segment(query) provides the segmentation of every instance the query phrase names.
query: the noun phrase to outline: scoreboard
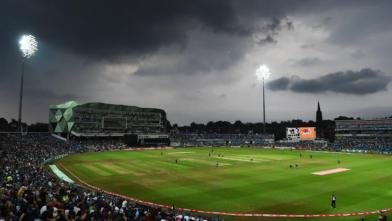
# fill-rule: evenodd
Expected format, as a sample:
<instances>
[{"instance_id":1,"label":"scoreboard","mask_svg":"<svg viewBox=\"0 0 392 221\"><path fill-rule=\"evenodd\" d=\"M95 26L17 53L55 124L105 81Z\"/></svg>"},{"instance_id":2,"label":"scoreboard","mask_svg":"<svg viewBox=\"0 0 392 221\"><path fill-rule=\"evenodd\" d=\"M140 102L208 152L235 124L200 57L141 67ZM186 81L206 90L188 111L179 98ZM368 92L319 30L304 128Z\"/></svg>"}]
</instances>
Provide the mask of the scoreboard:
<instances>
[{"instance_id":1,"label":"scoreboard","mask_svg":"<svg viewBox=\"0 0 392 221\"><path fill-rule=\"evenodd\" d=\"M298 141L311 140L315 140L316 138L316 128L314 127L300 127L296 128L286 128L286 136L287 140Z\"/></svg>"}]
</instances>

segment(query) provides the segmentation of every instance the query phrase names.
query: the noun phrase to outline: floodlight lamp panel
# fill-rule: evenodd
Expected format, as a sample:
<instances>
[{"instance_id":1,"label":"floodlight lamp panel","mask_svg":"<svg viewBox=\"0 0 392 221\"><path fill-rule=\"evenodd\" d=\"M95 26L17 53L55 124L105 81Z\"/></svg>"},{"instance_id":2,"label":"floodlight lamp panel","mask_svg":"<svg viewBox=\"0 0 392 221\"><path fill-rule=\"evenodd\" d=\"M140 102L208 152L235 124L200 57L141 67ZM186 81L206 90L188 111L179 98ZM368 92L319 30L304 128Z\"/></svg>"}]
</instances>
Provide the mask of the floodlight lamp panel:
<instances>
[{"instance_id":1,"label":"floodlight lamp panel","mask_svg":"<svg viewBox=\"0 0 392 221\"><path fill-rule=\"evenodd\" d=\"M34 36L29 34L27 35L23 35L20 39L19 43L20 47L20 49L24 58L29 58L33 56L38 49L38 44Z\"/></svg>"}]
</instances>

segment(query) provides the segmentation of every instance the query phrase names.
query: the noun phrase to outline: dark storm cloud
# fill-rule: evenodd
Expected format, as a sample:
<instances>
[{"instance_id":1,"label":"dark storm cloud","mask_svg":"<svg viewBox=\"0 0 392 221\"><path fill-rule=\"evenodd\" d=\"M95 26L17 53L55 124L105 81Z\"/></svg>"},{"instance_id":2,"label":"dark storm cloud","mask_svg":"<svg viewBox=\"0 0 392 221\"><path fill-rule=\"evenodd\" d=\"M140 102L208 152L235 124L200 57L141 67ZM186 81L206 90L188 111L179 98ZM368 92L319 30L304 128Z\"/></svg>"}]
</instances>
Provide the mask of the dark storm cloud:
<instances>
[{"instance_id":1,"label":"dark storm cloud","mask_svg":"<svg viewBox=\"0 0 392 221\"><path fill-rule=\"evenodd\" d=\"M29 91L29 93L25 96L33 99L38 97L40 98L44 98L46 100L51 101L56 100L54 101L71 100L75 100L79 98L77 95L69 93L65 93L65 94L52 91L48 89L36 89Z\"/></svg>"},{"instance_id":2,"label":"dark storm cloud","mask_svg":"<svg viewBox=\"0 0 392 221\"><path fill-rule=\"evenodd\" d=\"M392 1L386 0L382 0L378 1L358 1L359 4L348 9L345 14L345 19L342 21L337 21L331 18L329 23L325 23L325 27L332 31L328 39L330 43L346 46L350 45L373 44L371 36L385 32L391 31L392 25L391 21L392 17L391 11L392 5ZM337 11L331 16L338 17L341 12Z\"/></svg>"},{"instance_id":3,"label":"dark storm cloud","mask_svg":"<svg viewBox=\"0 0 392 221\"><path fill-rule=\"evenodd\" d=\"M218 0L214 1L204 0L172 0L168 1L140 0L133 1L121 0L113 2L102 0L91 1L67 0L58 0L54 1L40 0L32 2L28 0L3 1L1 8L0 30L1 34L0 39L1 48L14 45L15 37L25 32L34 33L39 39L72 52L98 59L113 60L125 55L148 55L163 46L172 44L181 45L186 44L187 37L186 32L199 26L201 28L205 27L217 33L226 33L232 35L249 35L256 31L275 31L282 25L279 17L275 17L263 27L257 27L247 19L247 12L238 12L235 5L243 5L233 0ZM264 10L260 10L260 14L253 14L259 18L271 16L264 13ZM251 1L243 4L256 4ZM286 26L290 26L290 22L286 22Z\"/></svg>"},{"instance_id":4,"label":"dark storm cloud","mask_svg":"<svg viewBox=\"0 0 392 221\"><path fill-rule=\"evenodd\" d=\"M13 39L22 32L31 32L36 34L39 38L56 45L73 51L77 53L106 59L130 53L145 53L154 50L164 44L180 43L184 42L186 26L191 24L192 19L199 21L217 31L241 31L236 27L234 14L229 4L224 4L214 1L206 7L206 2L193 1L192 6L186 1L117 1L110 5L108 1L99 0L95 1L48 1L44 0L32 2L27 0L22 1L8 1L2 5L3 10L0 26L5 28L1 32ZM221 13L211 13L219 8Z\"/></svg>"},{"instance_id":5,"label":"dark storm cloud","mask_svg":"<svg viewBox=\"0 0 392 221\"><path fill-rule=\"evenodd\" d=\"M255 32L265 35L271 34L272 39L283 28L292 28L287 17L288 5L271 1L249 1L245 2L238 0L171 0L167 1L145 0L120 0L115 2L102 0L92 1L66 0L38 0L33 2L28 0L3 0L0 5L0 87L0 94L8 95L1 105L9 109L2 113L13 117L13 101L17 100L21 56L17 42L20 35L26 33L35 34L39 43L39 50L26 67L26 75L27 79L25 87L29 103L58 103L70 99L95 97L97 93L103 90L115 81L110 82L106 79L119 79L116 84L127 83L132 74L142 76L176 76L198 73L206 73L215 74L216 69L221 72L240 61L248 49L253 46L252 37ZM110 97L114 90L108 90L103 96ZM39 105L39 109L46 109L47 105ZM32 108L28 104L25 109ZM118 72L129 73L125 75ZM38 118L35 114L32 118Z\"/></svg>"},{"instance_id":6,"label":"dark storm cloud","mask_svg":"<svg viewBox=\"0 0 392 221\"><path fill-rule=\"evenodd\" d=\"M305 67L318 65L322 63L322 60L316 57L305 57L307 58L303 58L294 62L293 65L296 66L305 66Z\"/></svg>"},{"instance_id":7,"label":"dark storm cloud","mask_svg":"<svg viewBox=\"0 0 392 221\"><path fill-rule=\"evenodd\" d=\"M274 80L268 83L268 88L272 90L287 90L290 83L290 79L286 77L281 77L281 78Z\"/></svg>"},{"instance_id":8,"label":"dark storm cloud","mask_svg":"<svg viewBox=\"0 0 392 221\"><path fill-rule=\"evenodd\" d=\"M303 79L297 76L289 78L283 77L272 81L268 83L268 87L272 90L279 91L284 90L288 90L299 93L319 93L332 92L346 94L360 95L371 94L387 90L387 86L392 80L392 78L377 70L367 69L366 68L359 71L349 71L332 73L313 79Z\"/></svg>"},{"instance_id":9,"label":"dark storm cloud","mask_svg":"<svg viewBox=\"0 0 392 221\"><path fill-rule=\"evenodd\" d=\"M223 71L241 61L242 56L246 53L247 47L238 37L227 36L223 34L203 33L197 33L191 33L190 41L186 49L182 51L180 55L166 50L160 50L144 62L138 66L138 70L133 74L140 76L166 76L181 75L210 74L219 71Z\"/></svg>"},{"instance_id":10,"label":"dark storm cloud","mask_svg":"<svg viewBox=\"0 0 392 221\"><path fill-rule=\"evenodd\" d=\"M268 35L264 38L259 40L258 43L262 45L265 44L270 43L274 43L278 42L270 35Z\"/></svg>"},{"instance_id":11,"label":"dark storm cloud","mask_svg":"<svg viewBox=\"0 0 392 221\"><path fill-rule=\"evenodd\" d=\"M295 58L288 66L293 72L303 72L303 67L312 63L312 71L317 71L318 63L311 59L302 61L302 65L291 65L305 56L311 58L320 56L323 63L337 58L347 63L336 65L342 67L350 66L358 68L351 60L344 61L342 53L361 49L364 53L352 54L355 58L384 70L390 70L388 66L372 62L386 59L385 64L389 64L390 51L388 47L389 36L379 40L379 33L390 30L390 1L328 0L303 0L299 1L285 0L138 0L94 1L72 0L0 0L0 113L8 118L17 116L17 106L20 72L20 53L17 42L19 36L23 33L33 33L39 40L39 52L26 64L25 95L25 116L27 120L47 119L47 106L69 100L112 102L152 107L161 106L170 112L175 111L174 119L211 119L211 112L226 108L227 102L233 102L230 87L239 81L238 92L249 90L249 83L242 83L252 71L252 65L265 62L272 67L282 67L280 54L294 55L285 57L283 62L290 58ZM303 78L283 78L268 85L275 90L287 90L305 93L310 90L319 93L343 89L332 89L319 82L321 78L307 80ZM326 54L325 44L342 43L346 39L357 47L355 39L371 39L373 42L361 42L360 47L347 48ZM327 42L319 42L317 38L302 39L304 27L313 27L312 31L328 34ZM367 90L382 90L389 78L382 82L377 75L372 83L370 79L361 79L370 86ZM302 46L304 55L295 54L290 46L293 40L298 41L297 48ZM378 43L383 45L380 50L371 51L368 47ZM236 106L245 106L240 102L253 102L247 99L236 99ZM369 13L358 15L353 12L363 10ZM340 93L366 93L359 91L345 91ZM195 88L206 93L201 94L194 92ZM354 81L349 80L347 84L350 88ZM223 85L228 88L214 91ZM283 102L289 102L291 98L286 97ZM275 72L288 71L281 68ZM282 114L284 120L288 114ZM371 85L379 85L372 89ZM314 53L319 50L324 53Z\"/></svg>"},{"instance_id":12,"label":"dark storm cloud","mask_svg":"<svg viewBox=\"0 0 392 221\"><path fill-rule=\"evenodd\" d=\"M271 17L273 18L268 19L265 21L263 26L258 29L262 35L260 36L256 36L256 40L259 45L272 44L278 43L277 42L276 37L277 37L279 33L282 29L293 30L294 28L293 22L287 17L286 17L279 19L275 17Z\"/></svg>"}]
</instances>

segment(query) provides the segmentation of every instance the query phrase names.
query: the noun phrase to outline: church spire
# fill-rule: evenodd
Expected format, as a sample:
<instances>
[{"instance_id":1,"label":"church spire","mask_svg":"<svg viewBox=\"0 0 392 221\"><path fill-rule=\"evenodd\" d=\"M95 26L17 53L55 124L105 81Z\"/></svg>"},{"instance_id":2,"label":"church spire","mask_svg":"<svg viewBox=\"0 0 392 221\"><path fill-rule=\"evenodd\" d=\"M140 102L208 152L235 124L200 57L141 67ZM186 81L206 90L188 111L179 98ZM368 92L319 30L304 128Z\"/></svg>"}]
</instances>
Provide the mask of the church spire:
<instances>
[{"instance_id":1,"label":"church spire","mask_svg":"<svg viewBox=\"0 0 392 221\"><path fill-rule=\"evenodd\" d=\"M322 112L321 110L319 100L317 105L316 120L316 129L317 137L319 138L323 138L324 136L323 120L322 116Z\"/></svg>"},{"instance_id":2,"label":"church spire","mask_svg":"<svg viewBox=\"0 0 392 221\"><path fill-rule=\"evenodd\" d=\"M318 123L322 122L322 111L321 110L319 100L318 102L316 116L316 122Z\"/></svg>"}]
</instances>

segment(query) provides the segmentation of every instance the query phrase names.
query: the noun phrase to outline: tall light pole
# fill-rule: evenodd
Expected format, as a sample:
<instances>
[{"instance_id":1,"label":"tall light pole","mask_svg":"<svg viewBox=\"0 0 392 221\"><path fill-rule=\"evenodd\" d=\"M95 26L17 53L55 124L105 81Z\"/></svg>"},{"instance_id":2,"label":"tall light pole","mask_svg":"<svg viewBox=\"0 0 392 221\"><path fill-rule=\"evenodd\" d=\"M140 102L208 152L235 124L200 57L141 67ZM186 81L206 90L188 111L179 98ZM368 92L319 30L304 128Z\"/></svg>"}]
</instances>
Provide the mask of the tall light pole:
<instances>
[{"instance_id":1,"label":"tall light pole","mask_svg":"<svg viewBox=\"0 0 392 221\"><path fill-rule=\"evenodd\" d=\"M263 134L266 134L266 123L265 106L265 81L270 77L271 73L269 69L266 65L262 64L264 65L260 65L259 67L256 71L257 80L262 81L262 85L263 103Z\"/></svg>"},{"instance_id":2,"label":"tall light pole","mask_svg":"<svg viewBox=\"0 0 392 221\"><path fill-rule=\"evenodd\" d=\"M23 58L22 61L22 69L20 85L19 103L18 124L18 129L21 133L22 134L23 133L22 122L22 113L23 99L23 95L24 77L25 61L34 55L38 48L37 49L38 44L34 36L32 35L23 35L20 39L19 43Z\"/></svg>"}]
</instances>

